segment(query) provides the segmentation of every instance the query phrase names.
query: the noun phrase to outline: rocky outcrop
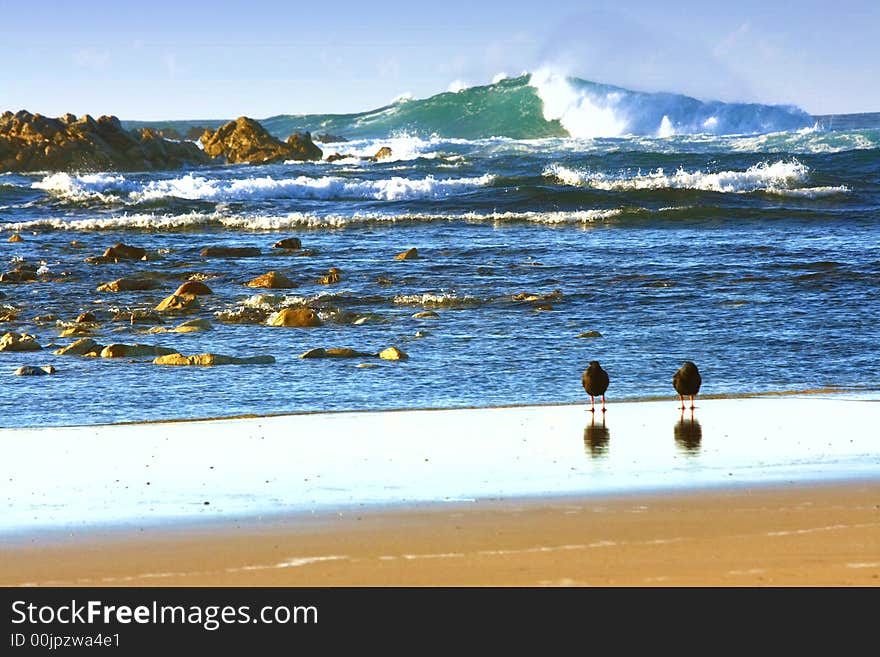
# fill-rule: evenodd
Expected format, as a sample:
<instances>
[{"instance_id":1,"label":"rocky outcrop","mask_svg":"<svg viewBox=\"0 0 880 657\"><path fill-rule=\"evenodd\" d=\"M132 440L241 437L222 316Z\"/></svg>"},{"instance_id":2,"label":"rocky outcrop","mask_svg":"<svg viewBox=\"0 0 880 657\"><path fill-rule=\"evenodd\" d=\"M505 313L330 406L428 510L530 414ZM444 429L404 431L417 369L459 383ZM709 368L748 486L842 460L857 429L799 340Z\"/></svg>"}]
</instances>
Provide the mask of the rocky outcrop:
<instances>
[{"instance_id":1,"label":"rocky outcrop","mask_svg":"<svg viewBox=\"0 0 880 657\"><path fill-rule=\"evenodd\" d=\"M264 355L241 358L209 353L200 354L191 356L185 356L179 353L176 353L158 357L153 360L154 364L162 365L183 366L203 366L257 364L270 364L275 363L275 358L270 355Z\"/></svg>"},{"instance_id":2,"label":"rocky outcrop","mask_svg":"<svg viewBox=\"0 0 880 657\"><path fill-rule=\"evenodd\" d=\"M215 130L206 129L200 138L206 155L216 158L223 158L227 163L234 164L239 163L262 164L292 160L320 160L324 154L312 141L309 133L291 135L286 142L279 141L256 121L247 117L242 116L227 123Z\"/></svg>"},{"instance_id":3,"label":"rocky outcrop","mask_svg":"<svg viewBox=\"0 0 880 657\"><path fill-rule=\"evenodd\" d=\"M315 137L315 141L322 143L347 142L348 141L345 137L328 133L322 133L324 134L319 134Z\"/></svg>"},{"instance_id":4,"label":"rocky outcrop","mask_svg":"<svg viewBox=\"0 0 880 657\"><path fill-rule=\"evenodd\" d=\"M386 146L382 146L370 159L373 161L377 161L390 158L393 156L392 149Z\"/></svg>"},{"instance_id":5,"label":"rocky outcrop","mask_svg":"<svg viewBox=\"0 0 880 657\"><path fill-rule=\"evenodd\" d=\"M0 171L37 171L41 170L66 171L127 171L164 170L211 163L209 159L193 142L168 142L152 130L145 129L139 132L126 131L117 117L103 116L96 120L87 114L80 118L67 114L59 118L51 118L21 110L14 114L8 111L0 115Z\"/></svg>"},{"instance_id":6,"label":"rocky outcrop","mask_svg":"<svg viewBox=\"0 0 880 657\"><path fill-rule=\"evenodd\" d=\"M245 283L246 287L256 288L279 289L287 289L297 287L297 283L292 280L283 274L275 271L270 271Z\"/></svg>"},{"instance_id":7,"label":"rocky outcrop","mask_svg":"<svg viewBox=\"0 0 880 657\"><path fill-rule=\"evenodd\" d=\"M8 239L7 241L11 243L23 242L24 241L20 234L16 233L13 233Z\"/></svg>"},{"instance_id":8,"label":"rocky outcrop","mask_svg":"<svg viewBox=\"0 0 880 657\"><path fill-rule=\"evenodd\" d=\"M268 326L297 327L317 327L322 325L322 322L315 311L309 308L285 308L268 319Z\"/></svg>"},{"instance_id":9,"label":"rocky outcrop","mask_svg":"<svg viewBox=\"0 0 880 657\"><path fill-rule=\"evenodd\" d=\"M20 352L41 350L42 348L37 342L35 337L26 333L19 334L8 332L3 335L0 339L0 351Z\"/></svg>"}]
</instances>

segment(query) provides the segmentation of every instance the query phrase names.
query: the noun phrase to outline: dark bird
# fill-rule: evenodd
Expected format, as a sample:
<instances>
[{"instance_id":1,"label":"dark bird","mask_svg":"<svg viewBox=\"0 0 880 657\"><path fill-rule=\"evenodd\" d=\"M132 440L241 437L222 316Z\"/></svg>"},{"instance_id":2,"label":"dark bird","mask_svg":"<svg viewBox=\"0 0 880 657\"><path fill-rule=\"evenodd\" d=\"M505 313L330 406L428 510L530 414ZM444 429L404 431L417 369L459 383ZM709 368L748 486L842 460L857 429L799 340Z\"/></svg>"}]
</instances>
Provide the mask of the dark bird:
<instances>
[{"instance_id":1,"label":"dark bird","mask_svg":"<svg viewBox=\"0 0 880 657\"><path fill-rule=\"evenodd\" d=\"M609 377L607 372L603 370L598 361L591 361L588 367L584 372L582 378L582 383L585 390L591 399L591 412L595 412L594 403L594 398L598 396L602 396L602 411L605 412L605 393L609 385Z\"/></svg>"},{"instance_id":2,"label":"dark bird","mask_svg":"<svg viewBox=\"0 0 880 657\"><path fill-rule=\"evenodd\" d=\"M694 398L700 390L701 382L701 376L696 365L690 361L685 361L681 368L675 373L672 380L674 388L678 392L681 403L681 408L685 409L684 396L689 396L691 403L691 409L695 409Z\"/></svg>"}]
</instances>

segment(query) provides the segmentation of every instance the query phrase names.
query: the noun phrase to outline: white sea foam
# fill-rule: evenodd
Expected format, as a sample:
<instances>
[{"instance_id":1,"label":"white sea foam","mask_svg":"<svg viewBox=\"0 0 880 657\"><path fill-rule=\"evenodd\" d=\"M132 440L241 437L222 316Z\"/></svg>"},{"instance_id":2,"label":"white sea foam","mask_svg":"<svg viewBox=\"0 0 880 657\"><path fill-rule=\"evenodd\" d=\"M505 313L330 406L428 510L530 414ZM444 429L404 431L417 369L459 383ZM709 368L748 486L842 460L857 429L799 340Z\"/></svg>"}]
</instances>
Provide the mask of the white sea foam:
<instances>
[{"instance_id":1,"label":"white sea foam","mask_svg":"<svg viewBox=\"0 0 880 657\"><path fill-rule=\"evenodd\" d=\"M452 307L464 305L475 305L481 303L480 299L470 296L465 296L461 297L453 293L443 293L439 294L423 293L425 294L405 295L398 295L393 298L393 303L401 305L412 305L428 307Z\"/></svg>"},{"instance_id":2,"label":"white sea foam","mask_svg":"<svg viewBox=\"0 0 880 657\"><path fill-rule=\"evenodd\" d=\"M616 137L626 133L628 125L626 121L617 110L617 105L620 98L619 94L594 95L574 87L566 77L547 69L540 69L531 75L530 83L537 91L543 105L543 115L546 121L558 120L568 133L574 138Z\"/></svg>"},{"instance_id":3,"label":"white sea foam","mask_svg":"<svg viewBox=\"0 0 880 657\"><path fill-rule=\"evenodd\" d=\"M721 171L717 172L687 171L681 168L671 174L660 168L647 174L614 177L602 172L574 169L558 164L551 165L544 170L544 176L555 178L566 185L581 186L613 191L677 189L688 189L729 193L739 193L762 192L787 196L812 197L849 192L847 187L803 187L809 176L809 168L796 160L786 161L781 160L773 163L759 163L743 171Z\"/></svg>"},{"instance_id":4,"label":"white sea foam","mask_svg":"<svg viewBox=\"0 0 880 657\"><path fill-rule=\"evenodd\" d=\"M475 188L491 185L496 176L489 174L475 177L455 178L436 178L431 175L418 179L395 177L379 180L355 180L334 176L314 177L274 178L269 176L219 180L190 173L179 177L144 182L128 179L121 175L101 174L72 176L64 172L47 176L40 181L33 183L33 187L46 190L56 196L75 201L91 199L106 202L121 202L130 204L167 198L214 201L236 201L279 198L334 199L354 198L391 201L417 199L438 199Z\"/></svg>"},{"instance_id":5,"label":"white sea foam","mask_svg":"<svg viewBox=\"0 0 880 657\"><path fill-rule=\"evenodd\" d=\"M3 224L2 229L13 232L32 230L80 231L142 230L164 232L183 232L207 226L215 226L233 230L263 232L307 228L341 228L351 225L462 221L474 223L532 223L550 225L575 224L588 224L612 218L626 212L650 212L649 210L613 208L572 211L552 211L496 212L484 213L476 212L441 214L416 213L394 214L372 213L357 213L350 215L321 215L306 213L292 213L285 215L230 215L219 213L154 214L144 213L74 219L56 217L13 223Z\"/></svg>"}]
</instances>

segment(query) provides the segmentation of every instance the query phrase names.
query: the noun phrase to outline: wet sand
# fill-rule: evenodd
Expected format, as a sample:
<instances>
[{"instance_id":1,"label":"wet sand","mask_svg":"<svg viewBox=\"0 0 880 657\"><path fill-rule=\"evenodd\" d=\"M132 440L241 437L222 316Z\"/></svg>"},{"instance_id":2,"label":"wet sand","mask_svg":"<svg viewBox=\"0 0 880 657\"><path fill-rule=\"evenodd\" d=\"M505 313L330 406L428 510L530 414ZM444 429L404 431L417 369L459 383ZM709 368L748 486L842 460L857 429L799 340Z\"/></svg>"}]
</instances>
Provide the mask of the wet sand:
<instances>
[{"instance_id":1,"label":"wet sand","mask_svg":"<svg viewBox=\"0 0 880 657\"><path fill-rule=\"evenodd\" d=\"M845 484L702 490L681 494L493 501L406 509L291 516L124 531L92 531L60 537L46 535L6 542L0 572L0 585L115 586L192 585L217 586L880 586L880 481Z\"/></svg>"},{"instance_id":2,"label":"wet sand","mask_svg":"<svg viewBox=\"0 0 880 657\"><path fill-rule=\"evenodd\" d=\"M5 504L0 520L0 585L512 585L812 585L880 585L880 449L875 436L880 403L834 395L698 400L697 413L681 415L676 400L610 403L607 415L588 413L583 405L313 414L221 420L61 428L0 430L0 498Z\"/></svg>"}]
</instances>

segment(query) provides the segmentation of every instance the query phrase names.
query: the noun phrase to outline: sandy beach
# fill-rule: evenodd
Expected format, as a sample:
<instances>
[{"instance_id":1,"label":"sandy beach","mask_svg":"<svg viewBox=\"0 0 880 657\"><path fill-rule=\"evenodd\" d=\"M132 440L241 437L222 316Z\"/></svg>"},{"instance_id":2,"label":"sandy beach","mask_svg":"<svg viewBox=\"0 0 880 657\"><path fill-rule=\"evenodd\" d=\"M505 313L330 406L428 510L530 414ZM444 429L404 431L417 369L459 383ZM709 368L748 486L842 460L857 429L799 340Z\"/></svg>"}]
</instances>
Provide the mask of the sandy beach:
<instances>
[{"instance_id":1,"label":"sandy beach","mask_svg":"<svg viewBox=\"0 0 880 657\"><path fill-rule=\"evenodd\" d=\"M880 582L880 483L873 481L843 485L791 486L756 489L694 491L688 494L500 501L446 507L241 520L227 523L137 531L93 532L49 540L42 538L6 546L0 576L2 585L103 586L792 586L877 586Z\"/></svg>"},{"instance_id":2,"label":"sandy beach","mask_svg":"<svg viewBox=\"0 0 880 657\"><path fill-rule=\"evenodd\" d=\"M0 492L7 503L0 535L2 585L113 586L184 585L424 586L459 585L532 586L766 585L877 586L880 582L880 467L875 434L877 402L826 394L700 400L694 416L682 415L673 401L619 402L595 418L581 405L319 414L221 420L0 431L0 446L9 457L0 467Z\"/></svg>"}]
</instances>

